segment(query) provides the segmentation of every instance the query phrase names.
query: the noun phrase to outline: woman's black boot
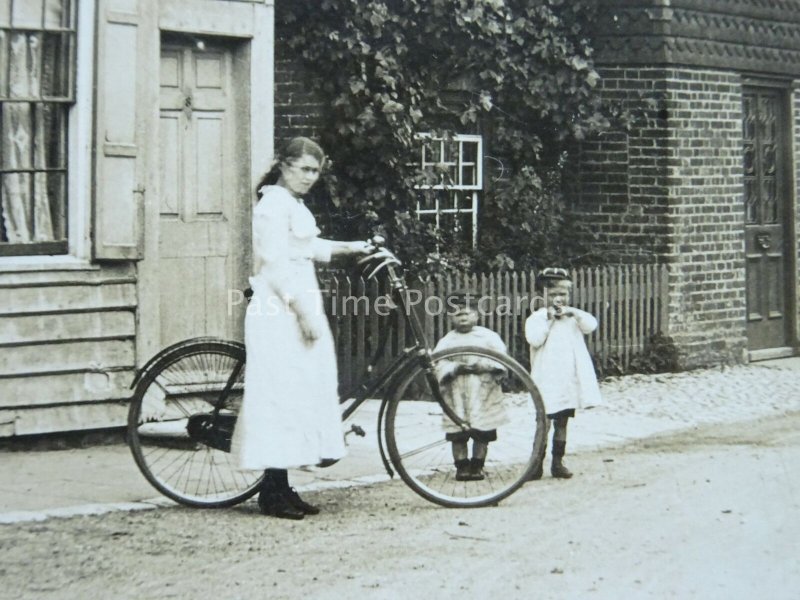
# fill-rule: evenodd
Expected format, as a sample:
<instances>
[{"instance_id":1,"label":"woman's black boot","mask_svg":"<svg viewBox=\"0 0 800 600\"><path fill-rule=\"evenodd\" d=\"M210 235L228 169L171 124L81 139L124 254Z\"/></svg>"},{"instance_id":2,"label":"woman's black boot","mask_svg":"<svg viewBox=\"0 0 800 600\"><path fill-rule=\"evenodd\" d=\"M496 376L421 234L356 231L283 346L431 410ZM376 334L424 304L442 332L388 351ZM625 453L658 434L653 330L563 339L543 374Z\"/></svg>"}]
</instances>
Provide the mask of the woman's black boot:
<instances>
[{"instance_id":1,"label":"woman's black boot","mask_svg":"<svg viewBox=\"0 0 800 600\"><path fill-rule=\"evenodd\" d=\"M288 492L286 492L286 496L289 502L296 508L306 515L316 515L320 513L320 508L310 504L302 499L293 487L289 487Z\"/></svg>"},{"instance_id":2,"label":"woman's black boot","mask_svg":"<svg viewBox=\"0 0 800 600\"><path fill-rule=\"evenodd\" d=\"M266 469L258 499L258 504L262 515L294 520L300 520L304 518L304 513L292 504L289 498L288 474L286 470L280 469Z\"/></svg>"}]
</instances>

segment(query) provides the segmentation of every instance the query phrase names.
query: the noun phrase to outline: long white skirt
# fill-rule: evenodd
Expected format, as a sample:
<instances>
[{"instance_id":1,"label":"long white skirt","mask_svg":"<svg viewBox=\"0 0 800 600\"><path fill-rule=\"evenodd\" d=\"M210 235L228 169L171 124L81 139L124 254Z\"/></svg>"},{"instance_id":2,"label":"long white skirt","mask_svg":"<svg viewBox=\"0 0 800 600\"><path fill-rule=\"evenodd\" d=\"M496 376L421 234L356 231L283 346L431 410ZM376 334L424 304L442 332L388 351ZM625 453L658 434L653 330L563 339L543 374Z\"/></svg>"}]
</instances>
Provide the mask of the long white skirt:
<instances>
[{"instance_id":1,"label":"long white skirt","mask_svg":"<svg viewBox=\"0 0 800 600\"><path fill-rule=\"evenodd\" d=\"M296 317L272 292L264 276L251 278L254 294L245 318L245 343L247 351L244 385L244 400L232 441L232 450L242 469L290 468L317 464L323 459L339 459L346 454L338 395L337 363L334 343L323 308L313 263L304 260L292 268L292 285L297 297L311 308L315 318L321 319L318 329L324 333L314 343L308 344L302 339Z\"/></svg>"}]
</instances>

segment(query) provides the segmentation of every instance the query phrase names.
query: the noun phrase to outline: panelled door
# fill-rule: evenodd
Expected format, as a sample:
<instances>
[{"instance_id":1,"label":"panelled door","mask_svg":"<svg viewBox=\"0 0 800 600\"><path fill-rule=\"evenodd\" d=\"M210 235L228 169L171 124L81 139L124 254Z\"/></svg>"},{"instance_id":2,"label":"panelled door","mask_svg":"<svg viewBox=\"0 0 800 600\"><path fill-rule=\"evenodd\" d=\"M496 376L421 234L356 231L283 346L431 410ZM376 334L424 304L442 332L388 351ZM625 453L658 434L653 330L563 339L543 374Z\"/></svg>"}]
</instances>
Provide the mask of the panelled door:
<instances>
[{"instance_id":1,"label":"panelled door","mask_svg":"<svg viewBox=\"0 0 800 600\"><path fill-rule=\"evenodd\" d=\"M788 349L790 342L792 302L788 244L793 200L789 176L789 151L786 132L791 130L787 114L784 91L778 89L763 87L746 87L743 100L745 236L747 301L747 330L749 349L758 358L758 351Z\"/></svg>"},{"instance_id":2,"label":"panelled door","mask_svg":"<svg viewBox=\"0 0 800 600\"><path fill-rule=\"evenodd\" d=\"M242 306L238 292L246 286L246 272L250 250L247 216L248 199L240 193L241 183L236 180L241 170L237 165L237 114L233 68L234 49L218 44L167 38L162 41L160 65L159 169L160 175L158 233L158 291L161 346L192 336L207 335L242 338Z\"/></svg>"}]
</instances>

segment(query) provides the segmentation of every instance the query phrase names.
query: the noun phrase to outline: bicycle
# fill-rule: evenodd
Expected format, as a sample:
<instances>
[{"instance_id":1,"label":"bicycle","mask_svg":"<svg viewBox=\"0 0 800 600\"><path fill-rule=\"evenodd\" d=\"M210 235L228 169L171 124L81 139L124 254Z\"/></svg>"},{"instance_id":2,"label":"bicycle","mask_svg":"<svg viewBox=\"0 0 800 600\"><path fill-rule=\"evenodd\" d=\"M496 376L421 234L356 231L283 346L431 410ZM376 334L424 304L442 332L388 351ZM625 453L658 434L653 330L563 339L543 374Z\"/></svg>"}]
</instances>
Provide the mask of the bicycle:
<instances>
[{"instance_id":1,"label":"bicycle","mask_svg":"<svg viewBox=\"0 0 800 600\"><path fill-rule=\"evenodd\" d=\"M546 417L540 394L524 367L510 356L483 348L466 346L433 353L399 267L401 262L388 250L384 246L365 260L369 278L385 275L393 302L392 308L400 313L410 334L410 343L379 372L374 372L389 343L388 328L383 328L363 381L340 395L343 423L367 401L379 401L377 436L382 463L391 478L395 471L412 490L429 501L447 507L480 507L499 503L528 481L544 448ZM146 479L160 492L178 503L199 508L227 507L245 501L258 491L264 473L239 470L230 452L232 435L243 396L245 348L241 342L204 337L185 340L163 349L139 370L130 388L134 389L128 416L128 441L135 460ZM448 422L467 432L472 428L448 405L436 369L451 360L459 364L489 363L497 376L508 422L497 428L497 439L490 443L482 480L456 481L450 444L445 438L444 425ZM363 429L353 425L352 431L364 436Z\"/></svg>"}]
</instances>

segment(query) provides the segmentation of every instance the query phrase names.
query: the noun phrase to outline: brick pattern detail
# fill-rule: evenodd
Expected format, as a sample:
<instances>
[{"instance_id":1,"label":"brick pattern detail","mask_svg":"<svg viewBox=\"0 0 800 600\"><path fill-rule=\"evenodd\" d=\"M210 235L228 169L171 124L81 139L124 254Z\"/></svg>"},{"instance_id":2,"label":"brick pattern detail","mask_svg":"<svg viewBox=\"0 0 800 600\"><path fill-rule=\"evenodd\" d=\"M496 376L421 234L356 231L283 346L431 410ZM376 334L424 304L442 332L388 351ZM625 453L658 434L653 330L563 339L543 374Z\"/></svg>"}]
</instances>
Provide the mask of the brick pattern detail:
<instances>
[{"instance_id":1,"label":"brick pattern detail","mask_svg":"<svg viewBox=\"0 0 800 600\"><path fill-rule=\"evenodd\" d=\"M569 195L576 220L586 226L586 231L592 233L592 242L607 262L647 262L666 253L668 199L666 133L665 123L659 117L659 110L663 110L666 91L666 73L665 69L609 68L601 70L602 92L609 102L624 106L637 115L637 122L629 134L613 132L583 143L576 154L573 183Z\"/></svg>"},{"instance_id":2,"label":"brick pattern detail","mask_svg":"<svg viewBox=\"0 0 800 600\"><path fill-rule=\"evenodd\" d=\"M800 117L800 80L795 80L793 84L792 105L794 121L794 139L795 181L793 193L795 200L794 229L794 237L793 241L796 251L794 264L789 266L794 267L795 298L797 299L795 308L796 310L794 322L795 340L800 341L800 202L797 197L800 193L800 160Z\"/></svg>"},{"instance_id":3,"label":"brick pattern detail","mask_svg":"<svg viewBox=\"0 0 800 600\"><path fill-rule=\"evenodd\" d=\"M280 35L276 35L275 55L275 145L278 149L285 141L297 136L305 136L319 141L319 135L322 128L323 104L317 92L322 82L309 76L301 61L280 41Z\"/></svg>"},{"instance_id":4,"label":"brick pattern detail","mask_svg":"<svg viewBox=\"0 0 800 600\"><path fill-rule=\"evenodd\" d=\"M678 3L661 0L604 0L594 31L597 62L611 64L638 64L643 65L666 64L768 73L797 74L797 65L800 52L800 2L792 0L682 0Z\"/></svg>"},{"instance_id":5,"label":"brick pattern detail","mask_svg":"<svg viewBox=\"0 0 800 600\"><path fill-rule=\"evenodd\" d=\"M743 360L746 344L743 181L742 162L742 88L740 75L731 72L685 68L619 68L603 70L603 93L610 99L640 111L638 120L629 135L613 134L584 144L578 156L578 192L572 195L575 217L594 233L597 250L628 263L656 259L671 263L669 322L668 331L684 354L686 367Z\"/></svg>"},{"instance_id":6,"label":"brick pattern detail","mask_svg":"<svg viewBox=\"0 0 800 600\"><path fill-rule=\"evenodd\" d=\"M742 78L736 73L717 71L672 70L667 81L668 143L668 183L670 190L669 227L670 249L666 258L672 265L670 287L670 334L689 356L689 366L725 361L742 361L747 346L744 235L742 100Z\"/></svg>"}]
</instances>

